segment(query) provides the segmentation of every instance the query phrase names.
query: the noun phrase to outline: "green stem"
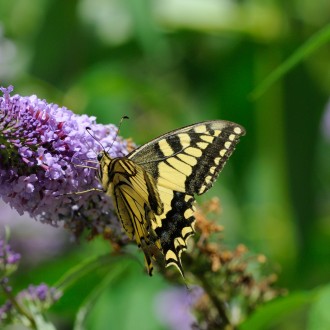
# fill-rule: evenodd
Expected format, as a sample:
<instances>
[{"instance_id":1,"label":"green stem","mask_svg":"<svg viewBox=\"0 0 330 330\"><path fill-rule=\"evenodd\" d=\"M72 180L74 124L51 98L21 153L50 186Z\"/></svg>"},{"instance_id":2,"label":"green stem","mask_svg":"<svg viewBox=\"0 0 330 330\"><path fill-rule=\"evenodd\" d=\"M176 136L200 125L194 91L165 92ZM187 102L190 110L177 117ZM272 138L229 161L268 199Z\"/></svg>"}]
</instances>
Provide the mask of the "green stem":
<instances>
[{"instance_id":1,"label":"green stem","mask_svg":"<svg viewBox=\"0 0 330 330\"><path fill-rule=\"evenodd\" d=\"M315 51L319 49L320 47L329 43L330 37L330 23L316 33L301 46L290 56L284 61L264 79L264 81L259 84L251 94L252 99L256 99L260 97L269 87L277 81L296 65L309 56Z\"/></svg>"}]
</instances>

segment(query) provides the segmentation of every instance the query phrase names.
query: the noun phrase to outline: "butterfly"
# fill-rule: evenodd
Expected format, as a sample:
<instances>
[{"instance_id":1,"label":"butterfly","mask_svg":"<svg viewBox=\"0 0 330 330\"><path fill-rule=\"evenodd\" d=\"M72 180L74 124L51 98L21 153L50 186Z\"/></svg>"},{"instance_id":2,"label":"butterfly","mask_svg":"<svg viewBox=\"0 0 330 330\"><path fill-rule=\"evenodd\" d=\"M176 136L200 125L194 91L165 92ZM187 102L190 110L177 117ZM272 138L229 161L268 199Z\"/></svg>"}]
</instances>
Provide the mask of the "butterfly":
<instances>
[{"instance_id":1,"label":"butterfly","mask_svg":"<svg viewBox=\"0 0 330 330\"><path fill-rule=\"evenodd\" d=\"M194 234L194 211L195 195L201 195L211 188L219 173L234 150L239 138L245 134L245 128L233 122L217 120L198 123L171 131L139 147L124 157L113 158L104 150L99 153L97 158L99 162L99 179L105 193L112 196L117 215L127 235L131 240L135 240L144 253L147 271L151 276L154 263L162 263L166 267L173 265L177 267L183 277L184 275L181 260L181 253L187 249L187 242L189 237Z\"/></svg>"}]
</instances>

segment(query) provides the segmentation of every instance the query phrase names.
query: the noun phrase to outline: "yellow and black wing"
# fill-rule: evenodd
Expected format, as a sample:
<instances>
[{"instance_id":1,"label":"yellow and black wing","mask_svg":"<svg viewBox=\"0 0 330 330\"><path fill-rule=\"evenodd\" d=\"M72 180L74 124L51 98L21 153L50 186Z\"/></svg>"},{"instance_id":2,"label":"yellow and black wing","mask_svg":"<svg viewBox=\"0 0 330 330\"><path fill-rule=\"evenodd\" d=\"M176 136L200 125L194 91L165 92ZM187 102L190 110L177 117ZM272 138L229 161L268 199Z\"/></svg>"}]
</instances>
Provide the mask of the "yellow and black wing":
<instances>
[{"instance_id":1,"label":"yellow and black wing","mask_svg":"<svg viewBox=\"0 0 330 330\"><path fill-rule=\"evenodd\" d=\"M154 225L157 221L156 216L162 214L164 210L162 202L156 186L154 178L139 165L125 157L111 158L107 152L103 151L98 156L100 163L99 179L103 187L104 192L112 197L118 217L127 235L131 240L135 239L136 243L144 251L146 266L150 275L153 268L152 261L160 262L163 259L160 241L153 229Z\"/></svg>"},{"instance_id":2,"label":"yellow and black wing","mask_svg":"<svg viewBox=\"0 0 330 330\"><path fill-rule=\"evenodd\" d=\"M244 128L236 123L218 120L203 122L181 128L165 134L138 148L129 154L127 158L143 169L152 177L157 189L147 189L149 195L154 193L161 204L162 212L154 212L154 216L148 220L156 237L157 245L161 244L161 249L165 259L165 266L174 265L183 273L180 256L187 247L187 240L194 232L194 195L204 193L210 188L238 143L240 136L245 134ZM156 197L148 197L152 200Z\"/></svg>"}]
</instances>

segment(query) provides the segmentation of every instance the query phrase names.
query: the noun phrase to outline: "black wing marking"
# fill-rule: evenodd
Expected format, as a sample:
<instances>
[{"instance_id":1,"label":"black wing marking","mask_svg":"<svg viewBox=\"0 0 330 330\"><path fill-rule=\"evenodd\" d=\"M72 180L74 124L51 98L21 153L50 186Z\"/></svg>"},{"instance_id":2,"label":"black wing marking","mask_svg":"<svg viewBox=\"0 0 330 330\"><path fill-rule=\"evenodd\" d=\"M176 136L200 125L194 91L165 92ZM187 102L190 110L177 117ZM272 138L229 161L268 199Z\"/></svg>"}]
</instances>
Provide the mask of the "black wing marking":
<instances>
[{"instance_id":1,"label":"black wing marking","mask_svg":"<svg viewBox=\"0 0 330 330\"><path fill-rule=\"evenodd\" d=\"M187 242L189 237L194 234L194 227L195 219L193 215L194 213L194 204L195 200L193 196L182 193L173 190L170 205L165 205L165 217L161 215L162 226L156 228L155 231L160 240L164 255L166 267L174 264L179 270L183 277L184 275L181 260L181 253L187 249Z\"/></svg>"}]
</instances>

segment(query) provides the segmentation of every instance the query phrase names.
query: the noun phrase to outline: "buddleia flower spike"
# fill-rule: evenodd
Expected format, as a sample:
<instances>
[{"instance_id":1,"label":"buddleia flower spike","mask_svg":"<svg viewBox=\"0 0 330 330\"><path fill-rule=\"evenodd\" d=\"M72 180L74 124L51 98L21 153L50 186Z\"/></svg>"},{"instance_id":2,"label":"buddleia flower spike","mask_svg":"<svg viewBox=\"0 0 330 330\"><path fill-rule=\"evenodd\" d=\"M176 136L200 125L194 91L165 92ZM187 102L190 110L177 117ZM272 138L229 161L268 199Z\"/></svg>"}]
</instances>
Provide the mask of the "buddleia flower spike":
<instances>
[{"instance_id":1,"label":"buddleia flower spike","mask_svg":"<svg viewBox=\"0 0 330 330\"><path fill-rule=\"evenodd\" d=\"M69 193L87 189L91 187L100 187L95 170L78 166L74 164L86 164L86 160L95 158L95 153L100 152L100 146L93 138L86 133L86 127L90 126L98 140L106 148L112 144L109 153L115 157L127 155L127 142L119 136L116 139L117 128L113 125L103 125L95 123L95 117L90 117L86 115L77 115L66 108L54 104L50 104L34 95L30 96L11 95L14 88L10 87L0 89L4 95L0 98L0 197L20 213L27 212L33 217L43 222L57 226L61 223L78 237L86 228L91 235L102 234L112 231L121 239L125 239L116 217L112 211L113 207L111 200L105 194L94 192L78 195Z\"/></svg>"}]
</instances>

